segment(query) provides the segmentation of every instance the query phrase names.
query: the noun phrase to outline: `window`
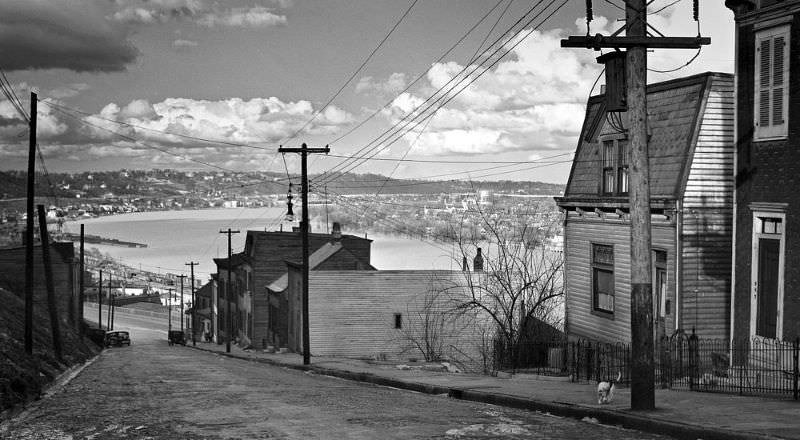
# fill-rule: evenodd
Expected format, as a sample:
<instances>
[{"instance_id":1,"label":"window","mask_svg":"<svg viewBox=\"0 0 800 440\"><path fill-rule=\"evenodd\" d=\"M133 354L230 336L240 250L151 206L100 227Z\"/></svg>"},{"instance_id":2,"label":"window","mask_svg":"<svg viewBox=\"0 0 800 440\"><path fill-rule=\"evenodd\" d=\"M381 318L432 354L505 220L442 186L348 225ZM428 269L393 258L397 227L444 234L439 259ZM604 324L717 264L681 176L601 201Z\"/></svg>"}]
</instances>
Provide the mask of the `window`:
<instances>
[{"instance_id":1,"label":"window","mask_svg":"<svg viewBox=\"0 0 800 440\"><path fill-rule=\"evenodd\" d=\"M397 313L395 314L394 315L394 328L397 329L402 329L402 314L398 313Z\"/></svg>"},{"instance_id":2,"label":"window","mask_svg":"<svg viewBox=\"0 0 800 440\"><path fill-rule=\"evenodd\" d=\"M628 175L629 153L628 143L626 139L609 139L601 142L603 155L602 162L603 166L602 173L602 193L608 195L624 195L628 193Z\"/></svg>"},{"instance_id":3,"label":"window","mask_svg":"<svg viewBox=\"0 0 800 440\"><path fill-rule=\"evenodd\" d=\"M593 297L593 310L608 313L614 313L614 294L615 290L614 275L614 263L613 246L607 245L592 244L592 275Z\"/></svg>"},{"instance_id":4,"label":"window","mask_svg":"<svg viewBox=\"0 0 800 440\"><path fill-rule=\"evenodd\" d=\"M785 137L787 133L788 121L788 111L789 47L789 26L780 26L756 33L755 43L754 126L754 139L760 140Z\"/></svg>"}]
</instances>

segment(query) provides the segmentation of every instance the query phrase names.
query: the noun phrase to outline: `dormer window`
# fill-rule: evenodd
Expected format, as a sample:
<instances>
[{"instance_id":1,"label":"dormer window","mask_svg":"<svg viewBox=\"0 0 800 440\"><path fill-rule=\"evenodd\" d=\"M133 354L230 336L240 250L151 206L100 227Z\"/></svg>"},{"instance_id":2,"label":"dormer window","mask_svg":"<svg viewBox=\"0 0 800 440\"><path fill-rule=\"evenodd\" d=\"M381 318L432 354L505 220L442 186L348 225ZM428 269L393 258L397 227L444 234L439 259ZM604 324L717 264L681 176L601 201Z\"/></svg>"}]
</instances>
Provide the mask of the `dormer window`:
<instances>
[{"instance_id":1,"label":"dormer window","mask_svg":"<svg viewBox=\"0 0 800 440\"><path fill-rule=\"evenodd\" d=\"M628 178L629 174L629 149L627 139L623 138L601 139L602 159L602 174L601 191L603 195L627 195L629 190Z\"/></svg>"}]
</instances>

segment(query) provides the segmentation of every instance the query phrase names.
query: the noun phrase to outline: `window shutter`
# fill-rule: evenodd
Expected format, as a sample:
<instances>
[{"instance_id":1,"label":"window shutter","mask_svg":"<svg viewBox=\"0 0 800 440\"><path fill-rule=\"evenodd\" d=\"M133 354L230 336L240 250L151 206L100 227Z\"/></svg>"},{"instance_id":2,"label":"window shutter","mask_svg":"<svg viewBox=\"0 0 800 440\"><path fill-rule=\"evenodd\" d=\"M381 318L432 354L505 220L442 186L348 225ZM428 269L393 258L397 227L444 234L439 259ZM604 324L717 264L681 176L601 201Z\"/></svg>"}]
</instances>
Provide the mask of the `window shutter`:
<instances>
[{"instance_id":1,"label":"window shutter","mask_svg":"<svg viewBox=\"0 0 800 440\"><path fill-rule=\"evenodd\" d=\"M773 75L772 88L773 86L772 113L772 125L780 125L784 123L783 118L784 72L784 59L785 37L782 34L773 40L774 44L773 57L773 67L772 71Z\"/></svg>"},{"instance_id":2,"label":"window shutter","mask_svg":"<svg viewBox=\"0 0 800 440\"><path fill-rule=\"evenodd\" d=\"M789 65L787 61L789 57L789 26L784 26L761 31L756 36L755 79L754 136L756 140L785 137L788 132L788 115Z\"/></svg>"},{"instance_id":3,"label":"window shutter","mask_svg":"<svg viewBox=\"0 0 800 440\"><path fill-rule=\"evenodd\" d=\"M759 101L758 110L758 125L762 127L766 127L770 125L770 117L769 113L770 107L769 103L770 99L770 69L771 47L769 38L761 41L759 52L759 80L757 84L758 88L757 92Z\"/></svg>"}]
</instances>

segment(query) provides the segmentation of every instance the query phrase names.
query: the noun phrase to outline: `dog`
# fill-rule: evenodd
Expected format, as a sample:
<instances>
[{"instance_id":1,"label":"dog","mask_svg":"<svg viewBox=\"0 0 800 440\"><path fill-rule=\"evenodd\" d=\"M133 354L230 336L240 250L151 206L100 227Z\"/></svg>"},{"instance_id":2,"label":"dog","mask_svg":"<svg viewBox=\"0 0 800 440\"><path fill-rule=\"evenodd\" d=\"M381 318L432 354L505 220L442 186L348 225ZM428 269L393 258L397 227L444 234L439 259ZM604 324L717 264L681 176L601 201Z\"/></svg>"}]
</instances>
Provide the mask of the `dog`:
<instances>
[{"instance_id":1,"label":"dog","mask_svg":"<svg viewBox=\"0 0 800 440\"><path fill-rule=\"evenodd\" d=\"M607 381L603 381L599 382L597 387L598 399L598 404L607 404L612 402L614 393L615 383L621 379L621 372L618 373L616 380Z\"/></svg>"}]
</instances>

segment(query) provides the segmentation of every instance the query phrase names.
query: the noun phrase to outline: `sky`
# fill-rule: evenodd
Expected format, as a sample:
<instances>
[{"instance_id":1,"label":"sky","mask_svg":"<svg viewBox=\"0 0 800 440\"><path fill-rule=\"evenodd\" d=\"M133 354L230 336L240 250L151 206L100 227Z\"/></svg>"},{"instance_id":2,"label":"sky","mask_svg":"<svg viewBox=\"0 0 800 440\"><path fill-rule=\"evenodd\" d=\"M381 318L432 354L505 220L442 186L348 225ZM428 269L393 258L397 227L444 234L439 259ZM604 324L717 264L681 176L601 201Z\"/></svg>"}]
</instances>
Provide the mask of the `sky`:
<instances>
[{"instance_id":1,"label":"sky","mask_svg":"<svg viewBox=\"0 0 800 440\"><path fill-rule=\"evenodd\" d=\"M600 93L599 51L559 47L568 35L587 35L585 0L92 0L3 0L0 4L0 69L26 113L30 111L30 92L38 94L37 140L46 169L52 172L167 168L191 170L300 172L299 154L278 154L278 147L331 147L330 155L315 154L309 160L311 174L345 171L386 174L398 178L480 180L508 179L566 183L589 95ZM700 1L699 23L692 19L692 0L655 0L649 7L648 23L667 36L711 36L711 45L697 50L655 50L648 54L648 82L653 83L708 71L733 72L734 17L721 0ZM28 125L6 96L0 95L0 171L27 168ZM593 17L587 33L608 35L621 26L623 0L594 0Z\"/></svg>"}]
</instances>

